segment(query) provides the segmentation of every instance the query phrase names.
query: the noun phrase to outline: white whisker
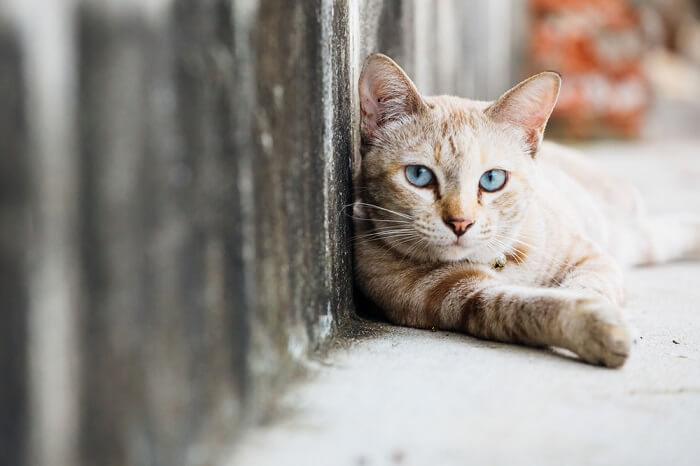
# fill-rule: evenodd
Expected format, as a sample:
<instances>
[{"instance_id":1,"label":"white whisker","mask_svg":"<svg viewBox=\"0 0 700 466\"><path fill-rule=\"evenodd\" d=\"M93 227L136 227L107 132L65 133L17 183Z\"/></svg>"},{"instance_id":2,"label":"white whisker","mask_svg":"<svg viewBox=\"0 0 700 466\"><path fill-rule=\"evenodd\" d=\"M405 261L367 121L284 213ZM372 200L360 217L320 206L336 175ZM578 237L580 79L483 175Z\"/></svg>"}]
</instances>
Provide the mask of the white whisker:
<instances>
[{"instance_id":1,"label":"white whisker","mask_svg":"<svg viewBox=\"0 0 700 466\"><path fill-rule=\"evenodd\" d=\"M347 206L358 205L378 209L398 216L412 221L412 217L406 214L401 213L382 207L372 204L361 202L357 202L353 204L349 204L343 207L345 208L349 207Z\"/></svg>"}]
</instances>

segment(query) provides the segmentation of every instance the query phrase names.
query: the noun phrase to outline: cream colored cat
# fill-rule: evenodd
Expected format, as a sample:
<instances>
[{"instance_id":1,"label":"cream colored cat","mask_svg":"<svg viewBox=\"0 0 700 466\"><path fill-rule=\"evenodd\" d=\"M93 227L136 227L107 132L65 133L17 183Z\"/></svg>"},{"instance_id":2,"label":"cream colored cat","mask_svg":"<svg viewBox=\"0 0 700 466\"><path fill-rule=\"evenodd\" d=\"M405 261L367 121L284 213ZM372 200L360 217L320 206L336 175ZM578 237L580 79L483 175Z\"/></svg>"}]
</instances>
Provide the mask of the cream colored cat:
<instances>
[{"instance_id":1,"label":"cream colored cat","mask_svg":"<svg viewBox=\"0 0 700 466\"><path fill-rule=\"evenodd\" d=\"M517 85L493 103L468 100L450 96L422 97L398 64L378 53L367 58L359 82L361 113L362 160L355 177L356 282L362 292L377 304L392 323L414 327L452 330L499 341L567 348L589 363L618 367L624 363L630 350L631 337L624 318L621 266L663 261L689 255L700 256L700 226L675 220L646 217L636 191L625 184L622 174L606 172L579 155L560 146L542 142L543 131L557 99L560 86L559 74L543 72Z\"/></svg>"}]
</instances>

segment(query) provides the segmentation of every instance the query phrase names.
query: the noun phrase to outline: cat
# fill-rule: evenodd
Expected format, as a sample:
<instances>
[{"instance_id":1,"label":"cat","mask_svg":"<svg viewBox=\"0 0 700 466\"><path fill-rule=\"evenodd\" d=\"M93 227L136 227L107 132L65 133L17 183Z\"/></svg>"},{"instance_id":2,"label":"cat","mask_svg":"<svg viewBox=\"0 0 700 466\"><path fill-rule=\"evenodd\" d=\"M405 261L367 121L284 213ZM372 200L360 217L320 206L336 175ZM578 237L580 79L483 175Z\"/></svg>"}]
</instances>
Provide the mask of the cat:
<instances>
[{"instance_id":1,"label":"cat","mask_svg":"<svg viewBox=\"0 0 700 466\"><path fill-rule=\"evenodd\" d=\"M389 57L375 53L366 59L359 80L361 150L359 164L354 175L355 279L358 290L380 308L389 322L411 327L457 331L485 339L536 346L565 348L587 363L616 368L625 363L633 340L624 313L623 267L700 256L700 222L648 217L638 192L624 181L624 173L609 173L574 151L543 140L544 129L558 98L561 81L559 73L543 72L523 81L492 102L473 101L454 96L422 96L405 72Z\"/></svg>"}]
</instances>

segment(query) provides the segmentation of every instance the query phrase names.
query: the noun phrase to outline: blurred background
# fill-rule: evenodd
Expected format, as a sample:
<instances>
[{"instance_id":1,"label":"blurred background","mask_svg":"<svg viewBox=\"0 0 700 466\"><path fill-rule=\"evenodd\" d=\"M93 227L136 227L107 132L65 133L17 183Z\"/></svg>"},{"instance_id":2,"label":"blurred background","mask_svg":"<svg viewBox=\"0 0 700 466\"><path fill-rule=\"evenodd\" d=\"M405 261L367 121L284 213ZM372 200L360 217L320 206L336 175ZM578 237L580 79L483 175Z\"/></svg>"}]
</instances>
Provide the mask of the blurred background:
<instances>
[{"instance_id":1,"label":"blurred background","mask_svg":"<svg viewBox=\"0 0 700 466\"><path fill-rule=\"evenodd\" d=\"M529 69L552 69L560 71L566 77L552 126L557 135L581 139L599 137L622 138L657 138L691 136L697 135L700 80L698 73L700 43L698 24L698 1L563 1L531 0L531 22L529 34Z\"/></svg>"},{"instance_id":2,"label":"blurred background","mask_svg":"<svg viewBox=\"0 0 700 466\"><path fill-rule=\"evenodd\" d=\"M696 156L700 134L700 1L688 0L315 0L300 2L258 0L0 0L0 304L3 314L0 336L0 465L219 465L243 428L266 420L275 399L305 364L356 323L351 281L350 224L342 213L351 200L351 162L358 153L356 80L365 55L379 51L396 58L424 93L447 93L491 100L526 76L547 68L561 72L565 81L547 135L581 145L600 144L615 151L620 143L663 152L670 142L684 141L685 151Z\"/></svg>"},{"instance_id":3,"label":"blurred background","mask_svg":"<svg viewBox=\"0 0 700 466\"><path fill-rule=\"evenodd\" d=\"M564 76L562 91L548 130L549 137L579 140L692 137L698 134L699 81L698 72L698 2L690 0L551 0L497 1L487 5L481 2L416 2L415 76L419 88L429 93L450 93L484 99L493 99L506 87L541 70L556 70Z\"/></svg>"}]
</instances>

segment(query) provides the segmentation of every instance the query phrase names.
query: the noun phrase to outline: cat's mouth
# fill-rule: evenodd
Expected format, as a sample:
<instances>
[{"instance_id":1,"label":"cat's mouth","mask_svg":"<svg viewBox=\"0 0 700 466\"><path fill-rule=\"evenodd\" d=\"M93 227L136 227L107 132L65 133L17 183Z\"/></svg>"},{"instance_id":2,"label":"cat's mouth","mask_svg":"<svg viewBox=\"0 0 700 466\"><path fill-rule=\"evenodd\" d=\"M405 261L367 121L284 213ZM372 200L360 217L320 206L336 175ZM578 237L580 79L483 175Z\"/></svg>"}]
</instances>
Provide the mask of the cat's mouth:
<instances>
[{"instance_id":1,"label":"cat's mouth","mask_svg":"<svg viewBox=\"0 0 700 466\"><path fill-rule=\"evenodd\" d=\"M476 245L472 240L462 237L461 238L457 238L448 242L444 242L439 244L435 244L435 247L448 255L458 254L460 255L471 252L473 251Z\"/></svg>"},{"instance_id":2,"label":"cat's mouth","mask_svg":"<svg viewBox=\"0 0 700 466\"><path fill-rule=\"evenodd\" d=\"M474 246L474 239L466 238L466 234L465 236L457 237L453 239L443 239L442 241L438 240L433 242L434 247L440 248L459 249L467 249Z\"/></svg>"},{"instance_id":3,"label":"cat's mouth","mask_svg":"<svg viewBox=\"0 0 700 466\"><path fill-rule=\"evenodd\" d=\"M480 237L468 237L464 235L441 243L436 243L435 247L440 251L440 255L444 257L451 257L458 256L459 260L475 255L481 255L484 250L484 239Z\"/></svg>"},{"instance_id":4,"label":"cat's mouth","mask_svg":"<svg viewBox=\"0 0 700 466\"><path fill-rule=\"evenodd\" d=\"M455 247L463 249L468 249L473 247L478 241L471 237L468 237L468 235L462 235L454 238L449 244L449 246Z\"/></svg>"}]
</instances>

